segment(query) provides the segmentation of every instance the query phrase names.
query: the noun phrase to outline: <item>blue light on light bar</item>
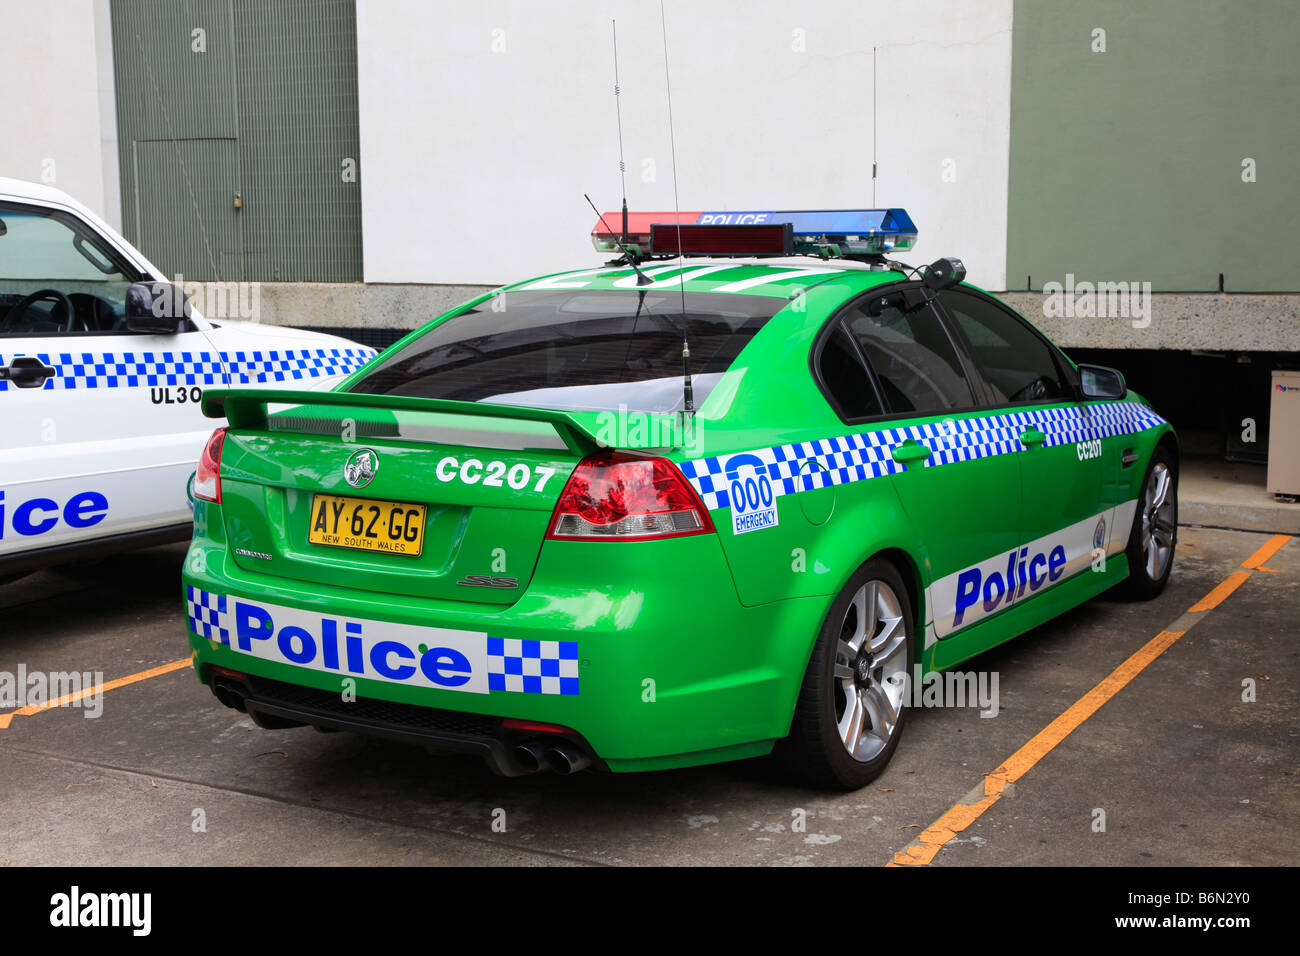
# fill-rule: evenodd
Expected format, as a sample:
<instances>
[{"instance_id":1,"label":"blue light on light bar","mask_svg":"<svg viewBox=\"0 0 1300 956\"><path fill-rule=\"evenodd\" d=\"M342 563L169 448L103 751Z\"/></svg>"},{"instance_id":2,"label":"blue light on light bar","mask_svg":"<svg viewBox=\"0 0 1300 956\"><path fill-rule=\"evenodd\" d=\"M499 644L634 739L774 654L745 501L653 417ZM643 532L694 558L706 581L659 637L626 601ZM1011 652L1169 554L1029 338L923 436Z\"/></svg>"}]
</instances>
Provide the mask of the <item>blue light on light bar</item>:
<instances>
[{"instance_id":1,"label":"blue light on light bar","mask_svg":"<svg viewBox=\"0 0 1300 956\"><path fill-rule=\"evenodd\" d=\"M816 244L833 244L848 252L884 253L912 249L919 233L909 215L902 209L868 209L864 210L733 211L705 211L698 216L697 224L732 225L790 223L797 245Z\"/></svg>"},{"instance_id":2,"label":"blue light on light bar","mask_svg":"<svg viewBox=\"0 0 1300 956\"><path fill-rule=\"evenodd\" d=\"M734 226L791 224L793 253L825 258L868 255L873 257L913 249L919 232L904 209L886 209L776 211L628 212L625 217L615 210L602 215L593 227L591 236L594 247L601 252L620 254L629 251L640 257L650 255L652 227L673 224L728 227ZM725 255L724 249L719 248L712 254Z\"/></svg>"}]
</instances>

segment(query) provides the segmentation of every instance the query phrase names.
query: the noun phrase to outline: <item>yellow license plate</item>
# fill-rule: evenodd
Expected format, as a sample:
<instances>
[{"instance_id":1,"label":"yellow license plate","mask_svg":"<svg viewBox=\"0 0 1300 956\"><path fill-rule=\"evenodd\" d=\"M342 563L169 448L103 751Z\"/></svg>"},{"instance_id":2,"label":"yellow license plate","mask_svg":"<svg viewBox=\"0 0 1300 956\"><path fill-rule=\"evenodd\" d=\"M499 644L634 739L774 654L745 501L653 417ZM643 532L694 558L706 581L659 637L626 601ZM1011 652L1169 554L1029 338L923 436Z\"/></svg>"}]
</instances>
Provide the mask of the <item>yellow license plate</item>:
<instances>
[{"instance_id":1,"label":"yellow license plate","mask_svg":"<svg viewBox=\"0 0 1300 956\"><path fill-rule=\"evenodd\" d=\"M314 494L308 539L310 543L415 557L421 554L426 514L426 505L321 494Z\"/></svg>"}]
</instances>

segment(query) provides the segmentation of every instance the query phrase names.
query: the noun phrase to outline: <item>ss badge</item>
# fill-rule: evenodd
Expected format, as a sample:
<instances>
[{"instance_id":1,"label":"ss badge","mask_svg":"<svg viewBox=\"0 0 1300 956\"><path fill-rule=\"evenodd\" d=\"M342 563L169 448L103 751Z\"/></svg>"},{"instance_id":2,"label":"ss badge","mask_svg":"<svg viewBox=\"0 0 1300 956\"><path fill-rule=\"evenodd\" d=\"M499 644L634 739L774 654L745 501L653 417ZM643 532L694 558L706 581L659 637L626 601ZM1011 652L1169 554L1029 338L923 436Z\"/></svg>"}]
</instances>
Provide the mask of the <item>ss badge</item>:
<instances>
[{"instance_id":1,"label":"ss badge","mask_svg":"<svg viewBox=\"0 0 1300 956\"><path fill-rule=\"evenodd\" d=\"M457 582L458 585L466 586L511 589L518 588L517 577L502 577L478 574L472 574Z\"/></svg>"}]
</instances>

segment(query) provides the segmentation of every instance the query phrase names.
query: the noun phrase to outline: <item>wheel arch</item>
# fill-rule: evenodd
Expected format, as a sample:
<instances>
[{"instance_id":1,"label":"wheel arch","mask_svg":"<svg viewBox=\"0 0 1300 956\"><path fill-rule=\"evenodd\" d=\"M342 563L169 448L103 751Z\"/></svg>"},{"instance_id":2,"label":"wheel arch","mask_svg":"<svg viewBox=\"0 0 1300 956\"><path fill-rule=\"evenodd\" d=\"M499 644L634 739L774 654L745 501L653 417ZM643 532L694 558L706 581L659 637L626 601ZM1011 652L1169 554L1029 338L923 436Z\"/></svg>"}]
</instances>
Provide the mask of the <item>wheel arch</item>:
<instances>
[{"instance_id":1,"label":"wheel arch","mask_svg":"<svg viewBox=\"0 0 1300 956\"><path fill-rule=\"evenodd\" d=\"M1176 466L1181 470L1181 445L1177 435L1172 426L1166 426L1153 447L1153 451L1163 447L1168 448L1174 456Z\"/></svg>"},{"instance_id":2,"label":"wheel arch","mask_svg":"<svg viewBox=\"0 0 1300 956\"><path fill-rule=\"evenodd\" d=\"M913 622L916 631L914 652L916 661L919 661L924 650L924 637L926 625L926 612L925 599L927 590L922 577L919 565L910 553L901 547L892 546L878 551L866 560L881 558L892 564L898 571L908 591L908 596L914 616Z\"/></svg>"}]
</instances>

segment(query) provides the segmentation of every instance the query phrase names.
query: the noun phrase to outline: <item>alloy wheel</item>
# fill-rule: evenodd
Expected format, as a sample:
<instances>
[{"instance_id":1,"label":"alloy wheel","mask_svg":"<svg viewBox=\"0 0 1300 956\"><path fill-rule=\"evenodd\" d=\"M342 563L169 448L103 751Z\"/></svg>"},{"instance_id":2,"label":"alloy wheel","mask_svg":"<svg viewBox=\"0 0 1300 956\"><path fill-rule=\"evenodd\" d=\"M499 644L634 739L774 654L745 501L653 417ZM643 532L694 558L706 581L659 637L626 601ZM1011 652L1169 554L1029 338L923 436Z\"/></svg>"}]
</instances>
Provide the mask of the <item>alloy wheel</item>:
<instances>
[{"instance_id":1,"label":"alloy wheel","mask_svg":"<svg viewBox=\"0 0 1300 956\"><path fill-rule=\"evenodd\" d=\"M1175 527L1175 494L1172 474L1166 464L1158 461L1153 467L1147 481L1143 497L1141 537L1145 570L1149 580L1158 580L1164 575L1173 551Z\"/></svg>"},{"instance_id":2,"label":"alloy wheel","mask_svg":"<svg viewBox=\"0 0 1300 956\"><path fill-rule=\"evenodd\" d=\"M836 648L834 671L837 733L846 751L856 760L865 762L875 757L887 746L897 727L907 685L907 632L901 601L889 583L872 579L860 587L846 609Z\"/></svg>"}]
</instances>

